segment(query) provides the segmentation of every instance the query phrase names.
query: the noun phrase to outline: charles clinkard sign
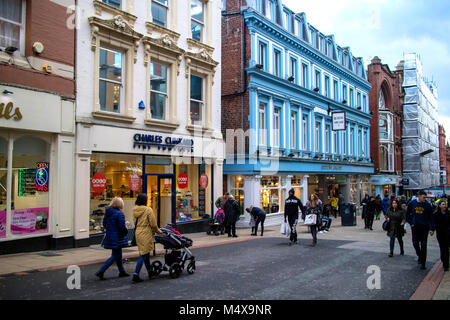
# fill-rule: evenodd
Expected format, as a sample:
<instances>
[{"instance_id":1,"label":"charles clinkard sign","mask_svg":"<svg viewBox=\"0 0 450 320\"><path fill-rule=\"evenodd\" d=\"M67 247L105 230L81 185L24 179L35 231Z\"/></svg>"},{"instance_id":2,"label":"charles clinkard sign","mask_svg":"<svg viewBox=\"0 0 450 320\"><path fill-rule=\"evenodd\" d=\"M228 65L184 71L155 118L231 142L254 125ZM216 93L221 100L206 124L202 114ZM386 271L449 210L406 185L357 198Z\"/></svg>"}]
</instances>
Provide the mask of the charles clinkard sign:
<instances>
[{"instance_id":1,"label":"charles clinkard sign","mask_svg":"<svg viewBox=\"0 0 450 320\"><path fill-rule=\"evenodd\" d=\"M194 139L187 139L172 137L169 136L165 137L158 135L144 134L136 133L133 137L133 148L144 149L142 150L149 149L149 151L152 147L156 147L160 150L166 151L164 150L172 151L173 148L179 151L183 151L194 152Z\"/></svg>"},{"instance_id":2,"label":"charles clinkard sign","mask_svg":"<svg viewBox=\"0 0 450 320\"><path fill-rule=\"evenodd\" d=\"M12 102L10 102L6 104L4 103L0 103L0 118L4 118L7 120L11 119L14 120L18 121L22 119L22 115L19 108L17 106L14 110L14 106Z\"/></svg>"}]
</instances>

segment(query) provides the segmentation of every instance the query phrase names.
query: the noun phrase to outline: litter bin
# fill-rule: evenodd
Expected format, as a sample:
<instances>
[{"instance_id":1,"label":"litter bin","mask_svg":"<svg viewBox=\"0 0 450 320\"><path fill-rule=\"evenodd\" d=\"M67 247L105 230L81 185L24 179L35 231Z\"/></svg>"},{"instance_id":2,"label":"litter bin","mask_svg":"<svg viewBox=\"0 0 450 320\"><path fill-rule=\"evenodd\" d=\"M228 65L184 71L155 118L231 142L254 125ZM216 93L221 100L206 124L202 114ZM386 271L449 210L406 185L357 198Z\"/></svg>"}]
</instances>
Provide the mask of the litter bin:
<instances>
[{"instance_id":1,"label":"litter bin","mask_svg":"<svg viewBox=\"0 0 450 320\"><path fill-rule=\"evenodd\" d=\"M344 203L343 208L341 216L341 220L342 226L355 226L357 225L356 212L356 205L353 203Z\"/></svg>"}]
</instances>

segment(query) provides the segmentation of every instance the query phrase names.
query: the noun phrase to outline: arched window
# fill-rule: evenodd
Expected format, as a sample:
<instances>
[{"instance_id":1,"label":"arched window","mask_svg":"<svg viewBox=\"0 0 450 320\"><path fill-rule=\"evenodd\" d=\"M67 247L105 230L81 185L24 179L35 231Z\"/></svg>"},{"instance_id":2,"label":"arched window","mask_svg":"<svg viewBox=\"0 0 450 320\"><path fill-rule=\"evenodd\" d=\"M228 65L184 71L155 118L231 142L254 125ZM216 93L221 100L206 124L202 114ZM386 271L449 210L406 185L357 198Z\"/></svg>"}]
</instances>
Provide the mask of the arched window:
<instances>
[{"instance_id":1,"label":"arched window","mask_svg":"<svg viewBox=\"0 0 450 320\"><path fill-rule=\"evenodd\" d=\"M379 109L382 110L386 109L385 99L382 89L380 92L378 104L379 104Z\"/></svg>"}]
</instances>

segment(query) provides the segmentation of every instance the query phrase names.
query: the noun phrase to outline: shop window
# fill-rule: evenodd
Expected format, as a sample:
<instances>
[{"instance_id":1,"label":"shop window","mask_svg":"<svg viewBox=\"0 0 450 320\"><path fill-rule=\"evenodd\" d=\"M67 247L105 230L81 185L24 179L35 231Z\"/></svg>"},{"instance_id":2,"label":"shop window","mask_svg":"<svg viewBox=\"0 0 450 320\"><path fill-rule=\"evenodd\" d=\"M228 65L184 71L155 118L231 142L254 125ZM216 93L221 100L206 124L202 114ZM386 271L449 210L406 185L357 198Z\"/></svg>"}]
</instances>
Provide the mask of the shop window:
<instances>
[{"instance_id":1,"label":"shop window","mask_svg":"<svg viewBox=\"0 0 450 320\"><path fill-rule=\"evenodd\" d=\"M266 128L266 116L265 118L266 110L267 106L266 103L260 102L259 111L259 145L264 146L266 145L266 133L267 135Z\"/></svg>"},{"instance_id":2,"label":"shop window","mask_svg":"<svg viewBox=\"0 0 450 320\"><path fill-rule=\"evenodd\" d=\"M133 210L137 195L142 192L142 182L141 178L142 172L142 161L140 156L116 154L107 154L95 153L91 155L90 172L91 186L90 195L90 234L99 233L104 232L102 223L106 208L114 197L122 197L124 204L123 211L125 215L125 219L129 227L133 226Z\"/></svg>"},{"instance_id":3,"label":"shop window","mask_svg":"<svg viewBox=\"0 0 450 320\"><path fill-rule=\"evenodd\" d=\"M276 147L280 147L280 108L275 108L274 111L274 115L273 122L274 120L273 127L273 139L274 137L273 146Z\"/></svg>"},{"instance_id":4,"label":"shop window","mask_svg":"<svg viewBox=\"0 0 450 320\"><path fill-rule=\"evenodd\" d=\"M14 141L13 148L12 174L11 223L11 234L15 236L49 233L49 205L50 171L50 144L43 140L35 137L25 136Z\"/></svg>"},{"instance_id":5,"label":"shop window","mask_svg":"<svg viewBox=\"0 0 450 320\"><path fill-rule=\"evenodd\" d=\"M151 62L151 67L150 92L151 90L150 97L151 115L152 119L164 120L167 118L168 94L168 67L163 64L155 62Z\"/></svg>"},{"instance_id":6,"label":"shop window","mask_svg":"<svg viewBox=\"0 0 450 320\"><path fill-rule=\"evenodd\" d=\"M191 27L192 39L202 42L203 41L204 25L205 24L204 17L204 3L200 0L191 0Z\"/></svg>"},{"instance_id":7,"label":"shop window","mask_svg":"<svg viewBox=\"0 0 450 320\"><path fill-rule=\"evenodd\" d=\"M0 137L0 239L4 238L6 237L7 219L6 220L7 212L6 213L7 206L7 170L8 148L8 141Z\"/></svg>"},{"instance_id":8,"label":"shop window","mask_svg":"<svg viewBox=\"0 0 450 320\"><path fill-rule=\"evenodd\" d=\"M167 21L168 1L166 0L153 0L151 4L152 19L154 23L163 27L167 27Z\"/></svg>"},{"instance_id":9,"label":"shop window","mask_svg":"<svg viewBox=\"0 0 450 320\"><path fill-rule=\"evenodd\" d=\"M281 200L281 192L280 177L276 176L263 176L261 179L261 207L267 214L276 213L280 212L281 206L280 208Z\"/></svg>"},{"instance_id":10,"label":"shop window","mask_svg":"<svg viewBox=\"0 0 450 320\"><path fill-rule=\"evenodd\" d=\"M23 0L2 0L0 3L0 48L14 47L20 50L21 54L24 52L25 32L25 8L26 2Z\"/></svg>"},{"instance_id":11,"label":"shop window","mask_svg":"<svg viewBox=\"0 0 450 320\"><path fill-rule=\"evenodd\" d=\"M241 176L234 176L233 175L232 180L233 189L240 189L244 188L244 178Z\"/></svg>"},{"instance_id":12,"label":"shop window","mask_svg":"<svg viewBox=\"0 0 450 320\"><path fill-rule=\"evenodd\" d=\"M123 55L121 52L104 48L100 48L99 78L99 94L100 108L102 111L106 111L120 113L120 106L123 105L122 98L123 100Z\"/></svg>"},{"instance_id":13,"label":"shop window","mask_svg":"<svg viewBox=\"0 0 450 320\"><path fill-rule=\"evenodd\" d=\"M294 189L294 196L299 199L303 198L301 196L303 188L301 187L302 185L302 178L301 176L294 175L291 179L291 188ZM288 197L286 196L282 198L284 199Z\"/></svg>"}]
</instances>

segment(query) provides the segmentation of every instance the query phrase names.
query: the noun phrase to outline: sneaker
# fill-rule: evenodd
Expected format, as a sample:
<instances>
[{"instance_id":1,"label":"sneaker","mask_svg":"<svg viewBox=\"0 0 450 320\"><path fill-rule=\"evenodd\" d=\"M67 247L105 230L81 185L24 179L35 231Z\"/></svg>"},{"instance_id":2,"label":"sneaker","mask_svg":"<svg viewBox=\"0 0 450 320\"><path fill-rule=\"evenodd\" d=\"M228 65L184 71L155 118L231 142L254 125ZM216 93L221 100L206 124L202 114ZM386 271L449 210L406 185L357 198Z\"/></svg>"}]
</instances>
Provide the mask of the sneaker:
<instances>
[{"instance_id":1,"label":"sneaker","mask_svg":"<svg viewBox=\"0 0 450 320\"><path fill-rule=\"evenodd\" d=\"M328 230L324 230L324 233L328 233L329 231Z\"/></svg>"},{"instance_id":2,"label":"sneaker","mask_svg":"<svg viewBox=\"0 0 450 320\"><path fill-rule=\"evenodd\" d=\"M131 275L125 272L121 272L123 273L119 273L119 277L121 277L122 278L123 277L127 277Z\"/></svg>"},{"instance_id":3,"label":"sneaker","mask_svg":"<svg viewBox=\"0 0 450 320\"><path fill-rule=\"evenodd\" d=\"M138 276L140 275L133 274L132 282L136 283L144 281Z\"/></svg>"},{"instance_id":4,"label":"sneaker","mask_svg":"<svg viewBox=\"0 0 450 320\"><path fill-rule=\"evenodd\" d=\"M391 253L387 256L392 257L393 257L393 254Z\"/></svg>"},{"instance_id":5,"label":"sneaker","mask_svg":"<svg viewBox=\"0 0 450 320\"><path fill-rule=\"evenodd\" d=\"M231 236L234 238L235 238L239 237L236 235Z\"/></svg>"},{"instance_id":6,"label":"sneaker","mask_svg":"<svg viewBox=\"0 0 450 320\"><path fill-rule=\"evenodd\" d=\"M104 275L104 273L102 272L98 272L94 274L101 280L105 280Z\"/></svg>"}]
</instances>

